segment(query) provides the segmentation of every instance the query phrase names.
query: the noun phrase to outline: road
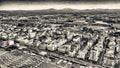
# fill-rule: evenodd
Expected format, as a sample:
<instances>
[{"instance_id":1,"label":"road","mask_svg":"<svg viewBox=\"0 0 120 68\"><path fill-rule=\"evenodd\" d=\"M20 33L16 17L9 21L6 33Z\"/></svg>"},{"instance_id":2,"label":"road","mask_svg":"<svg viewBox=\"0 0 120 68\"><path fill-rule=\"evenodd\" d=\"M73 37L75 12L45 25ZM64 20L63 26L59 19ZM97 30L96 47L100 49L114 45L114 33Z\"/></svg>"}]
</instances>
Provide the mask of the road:
<instances>
[{"instance_id":1,"label":"road","mask_svg":"<svg viewBox=\"0 0 120 68\"><path fill-rule=\"evenodd\" d=\"M96 65L85 61L74 58L70 57L62 56L64 55L57 54L53 52L48 51L49 55L50 56L54 56L58 58L66 60L71 61L78 64L87 65L98 67L103 68L105 68L99 65Z\"/></svg>"}]
</instances>

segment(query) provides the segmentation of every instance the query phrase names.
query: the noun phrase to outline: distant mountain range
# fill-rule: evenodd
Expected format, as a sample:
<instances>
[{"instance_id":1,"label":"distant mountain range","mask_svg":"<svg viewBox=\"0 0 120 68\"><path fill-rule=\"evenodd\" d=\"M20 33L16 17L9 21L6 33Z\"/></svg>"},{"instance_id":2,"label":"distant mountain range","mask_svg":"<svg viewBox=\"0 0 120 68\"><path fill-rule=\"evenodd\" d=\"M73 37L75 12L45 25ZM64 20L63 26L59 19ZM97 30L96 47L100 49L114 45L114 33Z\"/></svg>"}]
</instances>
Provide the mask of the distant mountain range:
<instances>
[{"instance_id":1,"label":"distant mountain range","mask_svg":"<svg viewBox=\"0 0 120 68\"><path fill-rule=\"evenodd\" d=\"M25 10L16 10L10 11L4 10L0 11L0 15L2 13L8 13L9 15L9 13L14 15L15 14L57 14L61 13L59 14L73 13L84 13L87 14L85 13L99 14L105 14L103 13L107 14L114 13L118 13L116 14L120 13L120 9L94 9L90 10L88 9L84 10L80 10L76 9L66 8L58 10L53 8L49 8L51 9L37 10L27 10L29 11Z\"/></svg>"}]
</instances>

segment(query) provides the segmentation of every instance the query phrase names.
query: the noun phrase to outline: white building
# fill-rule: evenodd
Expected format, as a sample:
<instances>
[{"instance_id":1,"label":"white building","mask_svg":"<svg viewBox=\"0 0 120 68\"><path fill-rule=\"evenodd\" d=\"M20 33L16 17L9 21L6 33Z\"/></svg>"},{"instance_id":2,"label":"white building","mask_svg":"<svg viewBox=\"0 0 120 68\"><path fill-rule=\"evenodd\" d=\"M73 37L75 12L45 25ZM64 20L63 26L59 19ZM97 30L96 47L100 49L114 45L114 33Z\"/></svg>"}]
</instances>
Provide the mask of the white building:
<instances>
[{"instance_id":1,"label":"white building","mask_svg":"<svg viewBox=\"0 0 120 68\"><path fill-rule=\"evenodd\" d=\"M91 50L90 53L89 60L96 61L98 61L100 53L100 52L95 50Z\"/></svg>"},{"instance_id":2,"label":"white building","mask_svg":"<svg viewBox=\"0 0 120 68\"><path fill-rule=\"evenodd\" d=\"M74 57L76 53L75 49L74 51L70 52L72 51L69 51L69 55L70 57Z\"/></svg>"},{"instance_id":3,"label":"white building","mask_svg":"<svg viewBox=\"0 0 120 68\"><path fill-rule=\"evenodd\" d=\"M78 53L77 58L85 59L86 55L88 51L86 50L83 51L79 50Z\"/></svg>"},{"instance_id":4,"label":"white building","mask_svg":"<svg viewBox=\"0 0 120 68\"><path fill-rule=\"evenodd\" d=\"M14 45L14 41L12 40L8 40L8 45Z\"/></svg>"}]
</instances>

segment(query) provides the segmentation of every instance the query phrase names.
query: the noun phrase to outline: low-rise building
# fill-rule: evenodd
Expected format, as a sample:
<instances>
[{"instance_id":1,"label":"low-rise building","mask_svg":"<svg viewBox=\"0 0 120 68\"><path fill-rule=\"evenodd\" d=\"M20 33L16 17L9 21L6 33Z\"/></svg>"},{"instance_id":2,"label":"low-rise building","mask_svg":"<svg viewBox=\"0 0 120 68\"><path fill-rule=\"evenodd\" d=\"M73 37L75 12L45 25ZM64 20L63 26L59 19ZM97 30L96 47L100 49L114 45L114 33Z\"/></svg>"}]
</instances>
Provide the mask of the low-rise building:
<instances>
[{"instance_id":1,"label":"low-rise building","mask_svg":"<svg viewBox=\"0 0 120 68\"><path fill-rule=\"evenodd\" d=\"M86 55L88 51L86 50L83 51L79 50L78 53L77 58L85 59L86 57Z\"/></svg>"},{"instance_id":2,"label":"low-rise building","mask_svg":"<svg viewBox=\"0 0 120 68\"><path fill-rule=\"evenodd\" d=\"M89 60L96 61L98 61L100 53L99 51L95 50L91 50L90 53Z\"/></svg>"},{"instance_id":3,"label":"low-rise building","mask_svg":"<svg viewBox=\"0 0 120 68\"><path fill-rule=\"evenodd\" d=\"M113 67L112 66L114 67L115 63L114 61L116 61L105 57L103 63L105 66Z\"/></svg>"}]
</instances>

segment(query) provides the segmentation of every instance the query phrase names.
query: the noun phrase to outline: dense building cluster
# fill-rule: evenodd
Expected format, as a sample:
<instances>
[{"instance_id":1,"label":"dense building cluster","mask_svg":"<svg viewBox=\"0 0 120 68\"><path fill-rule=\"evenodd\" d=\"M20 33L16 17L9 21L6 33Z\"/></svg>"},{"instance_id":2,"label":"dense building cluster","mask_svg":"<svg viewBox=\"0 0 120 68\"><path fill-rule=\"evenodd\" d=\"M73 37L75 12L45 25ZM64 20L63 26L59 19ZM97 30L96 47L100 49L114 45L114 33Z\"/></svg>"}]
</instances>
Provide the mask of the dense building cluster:
<instances>
[{"instance_id":1,"label":"dense building cluster","mask_svg":"<svg viewBox=\"0 0 120 68\"><path fill-rule=\"evenodd\" d=\"M21 66L25 66L25 68L50 68L51 65L55 67L56 68L119 68L120 62L120 37L119 39L120 33L119 26L120 26L118 19L109 17L104 17L105 14L98 15L90 14L86 15L84 14L65 14L45 15L40 15L36 16L32 15L22 16L18 15L14 16L10 16L5 14L1 14L0 19L0 50L0 64L1 68L24 68ZM117 20L116 23L112 22L108 22L109 19L114 20L112 19ZM12 53L17 53L17 55L16 55ZM44 66L49 66L47 67Z\"/></svg>"}]
</instances>

